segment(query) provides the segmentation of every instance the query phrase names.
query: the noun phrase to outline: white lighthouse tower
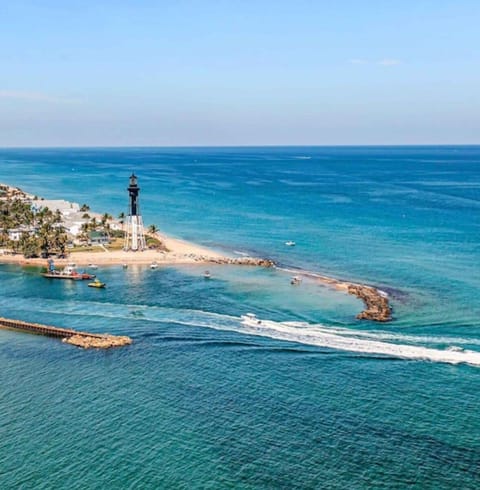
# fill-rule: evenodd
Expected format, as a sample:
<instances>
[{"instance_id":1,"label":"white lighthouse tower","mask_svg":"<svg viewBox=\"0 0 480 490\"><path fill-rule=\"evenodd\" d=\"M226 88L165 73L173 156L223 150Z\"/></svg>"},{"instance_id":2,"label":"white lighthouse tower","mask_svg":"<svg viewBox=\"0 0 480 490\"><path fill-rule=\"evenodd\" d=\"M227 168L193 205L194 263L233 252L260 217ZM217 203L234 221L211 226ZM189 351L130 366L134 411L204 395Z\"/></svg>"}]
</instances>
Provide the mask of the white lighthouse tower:
<instances>
[{"instance_id":1,"label":"white lighthouse tower","mask_svg":"<svg viewBox=\"0 0 480 490\"><path fill-rule=\"evenodd\" d=\"M129 208L126 223L124 250L141 251L145 249L146 245L142 218L139 205L138 196L140 189L137 183L137 178L133 173L130 177L129 187L127 189L129 193Z\"/></svg>"}]
</instances>

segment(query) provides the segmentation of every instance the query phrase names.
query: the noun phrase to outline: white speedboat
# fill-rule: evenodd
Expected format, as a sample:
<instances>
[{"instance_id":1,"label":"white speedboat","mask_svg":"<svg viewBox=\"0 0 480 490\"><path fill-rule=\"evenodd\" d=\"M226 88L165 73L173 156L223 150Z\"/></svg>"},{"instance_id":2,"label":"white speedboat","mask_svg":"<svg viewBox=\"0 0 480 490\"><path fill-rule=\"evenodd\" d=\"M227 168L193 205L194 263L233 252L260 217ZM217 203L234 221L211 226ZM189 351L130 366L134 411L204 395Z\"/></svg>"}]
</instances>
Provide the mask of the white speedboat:
<instances>
[{"instance_id":1,"label":"white speedboat","mask_svg":"<svg viewBox=\"0 0 480 490\"><path fill-rule=\"evenodd\" d=\"M210 272L208 270L204 272L204 278L207 279L211 279L211 277L212 277Z\"/></svg>"},{"instance_id":2,"label":"white speedboat","mask_svg":"<svg viewBox=\"0 0 480 490\"><path fill-rule=\"evenodd\" d=\"M465 349L459 346L451 345L446 348L447 351L456 352L464 352L465 350Z\"/></svg>"},{"instance_id":3,"label":"white speedboat","mask_svg":"<svg viewBox=\"0 0 480 490\"><path fill-rule=\"evenodd\" d=\"M89 264L89 268L94 269L98 269L98 266L95 264Z\"/></svg>"},{"instance_id":4,"label":"white speedboat","mask_svg":"<svg viewBox=\"0 0 480 490\"><path fill-rule=\"evenodd\" d=\"M286 241L285 244L287 246L294 246L297 244L293 241L289 240L290 241Z\"/></svg>"},{"instance_id":5,"label":"white speedboat","mask_svg":"<svg viewBox=\"0 0 480 490\"><path fill-rule=\"evenodd\" d=\"M150 264L150 267L153 271L153 269L157 269L158 268L158 264L155 262L154 262Z\"/></svg>"},{"instance_id":6,"label":"white speedboat","mask_svg":"<svg viewBox=\"0 0 480 490\"><path fill-rule=\"evenodd\" d=\"M302 278L298 276L292 276L290 283L290 284L294 285L298 285L302 282Z\"/></svg>"},{"instance_id":7,"label":"white speedboat","mask_svg":"<svg viewBox=\"0 0 480 490\"><path fill-rule=\"evenodd\" d=\"M241 316L241 318L244 324L257 326L258 325L262 324L262 321L256 317L257 316L253 313L245 313L247 314Z\"/></svg>"}]
</instances>

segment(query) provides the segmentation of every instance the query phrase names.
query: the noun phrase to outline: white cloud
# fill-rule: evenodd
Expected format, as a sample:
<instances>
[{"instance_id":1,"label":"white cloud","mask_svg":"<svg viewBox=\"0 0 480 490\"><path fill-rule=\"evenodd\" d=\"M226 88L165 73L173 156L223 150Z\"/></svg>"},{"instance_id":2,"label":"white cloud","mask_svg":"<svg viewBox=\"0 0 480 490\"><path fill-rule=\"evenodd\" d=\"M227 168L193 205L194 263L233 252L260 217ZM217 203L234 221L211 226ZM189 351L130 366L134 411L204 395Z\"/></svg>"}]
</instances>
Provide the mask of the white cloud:
<instances>
[{"instance_id":1,"label":"white cloud","mask_svg":"<svg viewBox=\"0 0 480 490\"><path fill-rule=\"evenodd\" d=\"M53 96L48 94L36 92L29 92L10 90L0 90L0 98L17 99L29 101L45 102L56 103L67 103L78 102L78 100L64 97Z\"/></svg>"}]
</instances>

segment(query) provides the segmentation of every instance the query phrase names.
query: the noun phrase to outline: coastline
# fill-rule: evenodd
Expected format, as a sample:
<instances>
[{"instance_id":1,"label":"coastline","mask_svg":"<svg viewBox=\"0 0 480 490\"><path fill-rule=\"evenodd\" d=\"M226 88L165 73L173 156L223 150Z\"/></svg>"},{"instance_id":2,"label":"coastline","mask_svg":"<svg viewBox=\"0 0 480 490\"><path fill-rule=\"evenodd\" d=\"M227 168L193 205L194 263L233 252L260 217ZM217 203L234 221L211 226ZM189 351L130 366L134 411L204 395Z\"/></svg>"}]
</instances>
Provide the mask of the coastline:
<instances>
[{"instance_id":1,"label":"coastline","mask_svg":"<svg viewBox=\"0 0 480 490\"><path fill-rule=\"evenodd\" d=\"M104 247L98 247L98 251L81 251L71 252L64 258L55 258L56 267L62 268L72 263L82 267L94 264L103 266L126 265L151 265L210 264L267 267L277 267L274 261L268 259L248 256L238 257L227 256L206 247L184 240L172 237L157 231L148 235L162 242L162 249L146 249L141 251L109 250ZM383 322L392 321L392 313L387 294L372 286L333 278L312 272L278 267L278 270L314 279L323 285L333 288L338 291L355 296L364 302L365 309L358 314L355 318ZM26 258L21 254L10 254L0 253L0 263L27 266L47 267L47 262L46 258ZM12 197L32 199L32 195L26 193L19 188L1 184ZM64 201L71 206L72 202Z\"/></svg>"},{"instance_id":2,"label":"coastline","mask_svg":"<svg viewBox=\"0 0 480 490\"><path fill-rule=\"evenodd\" d=\"M71 252L64 258L54 258L55 266L63 267L70 263L74 263L80 266L87 266L91 264L100 265L149 265L153 263L160 265L191 264L207 264L211 263L218 264L249 265L271 267L275 264L267 259L251 257L229 257L206 247L183 240L170 237L164 234L157 233L156 235L163 243L167 247L168 251L148 249L141 251L107 250ZM31 265L42 267L47 266L47 258L26 258L21 254L0 254L0 263L13 264L24 266Z\"/></svg>"},{"instance_id":3,"label":"coastline","mask_svg":"<svg viewBox=\"0 0 480 490\"><path fill-rule=\"evenodd\" d=\"M160 266L190 264L210 264L265 267L276 267L275 263L268 259L249 257L234 258L225 256L208 248L183 240L169 237L163 234L158 234L169 250L168 252L153 250L147 250L135 252L119 250L95 252L73 252L65 259L55 259L56 266L63 267L70 263L74 263L80 266L87 266L91 264L104 266L127 265L150 265L154 263ZM282 268L278 267L280 271L310 278L325 286L332 288L343 293L353 295L363 301L365 308L355 318L362 320L369 320L379 322L387 322L392 320L392 311L387 294L375 287L350 281L342 280L303 270ZM25 259L22 255L0 255L0 263L24 266L30 265L40 267L46 267L46 259L40 258Z\"/></svg>"}]
</instances>

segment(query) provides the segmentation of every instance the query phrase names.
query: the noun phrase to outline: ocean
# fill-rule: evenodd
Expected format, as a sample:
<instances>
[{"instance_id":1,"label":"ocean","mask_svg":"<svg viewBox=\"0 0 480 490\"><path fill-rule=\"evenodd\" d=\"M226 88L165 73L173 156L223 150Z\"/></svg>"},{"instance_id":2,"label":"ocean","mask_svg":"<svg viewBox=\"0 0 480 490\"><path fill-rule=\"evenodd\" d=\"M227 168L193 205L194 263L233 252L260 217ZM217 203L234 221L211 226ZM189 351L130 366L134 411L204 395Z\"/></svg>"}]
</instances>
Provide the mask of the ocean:
<instances>
[{"instance_id":1,"label":"ocean","mask_svg":"<svg viewBox=\"0 0 480 490\"><path fill-rule=\"evenodd\" d=\"M395 321L384 324L355 320L363 304L357 299L307 280L294 287L290 285L290 274L281 270L223 266L209 267L214 278L205 282L203 266L133 267L99 267L98 276L109 285L105 290L88 289L85 284L44 280L37 268L0 265L0 316L86 330L132 336L133 346L107 351L84 351L49 338L0 330L0 488L71 489L109 488L176 489L366 489L389 488L474 489L480 486L480 366L417 359L408 355L408 345L442 352L453 346L480 353L480 146L384 147L126 148L0 149L0 180L40 196L89 204L92 210L117 215L128 210L127 179L133 171L139 178L141 210L146 224L154 224L166 233L237 256L248 254L271 258L284 268L297 268L376 286L390 293ZM239 318L248 311L256 314L268 328L247 328ZM374 348L379 343L397 346L404 355L379 355ZM363 353L352 347L361 340Z\"/></svg>"}]
</instances>

